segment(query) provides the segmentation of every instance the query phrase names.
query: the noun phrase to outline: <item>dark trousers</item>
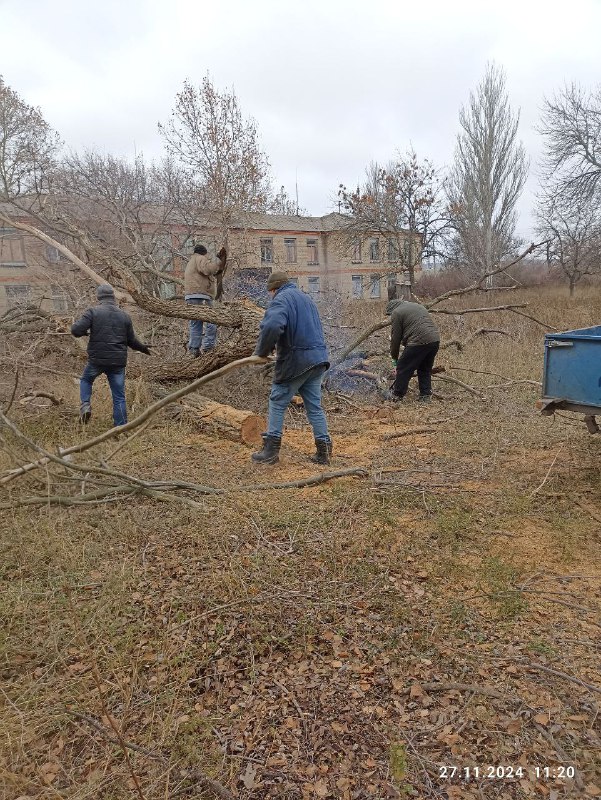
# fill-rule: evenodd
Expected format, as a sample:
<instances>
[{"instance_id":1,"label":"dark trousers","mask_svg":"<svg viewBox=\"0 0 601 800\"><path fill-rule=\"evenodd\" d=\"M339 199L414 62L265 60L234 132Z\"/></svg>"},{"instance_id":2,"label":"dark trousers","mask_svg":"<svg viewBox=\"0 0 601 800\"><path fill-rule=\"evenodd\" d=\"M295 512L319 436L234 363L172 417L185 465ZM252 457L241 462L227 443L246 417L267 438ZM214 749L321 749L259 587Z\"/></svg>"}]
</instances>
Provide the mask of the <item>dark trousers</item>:
<instances>
[{"instance_id":1,"label":"dark trousers","mask_svg":"<svg viewBox=\"0 0 601 800\"><path fill-rule=\"evenodd\" d=\"M439 348L439 341L424 345L412 345L405 347L397 363L396 372L396 378L392 387L392 392L401 398L406 394L411 377L417 371L419 393L423 396L432 394L431 378L433 365Z\"/></svg>"}]
</instances>

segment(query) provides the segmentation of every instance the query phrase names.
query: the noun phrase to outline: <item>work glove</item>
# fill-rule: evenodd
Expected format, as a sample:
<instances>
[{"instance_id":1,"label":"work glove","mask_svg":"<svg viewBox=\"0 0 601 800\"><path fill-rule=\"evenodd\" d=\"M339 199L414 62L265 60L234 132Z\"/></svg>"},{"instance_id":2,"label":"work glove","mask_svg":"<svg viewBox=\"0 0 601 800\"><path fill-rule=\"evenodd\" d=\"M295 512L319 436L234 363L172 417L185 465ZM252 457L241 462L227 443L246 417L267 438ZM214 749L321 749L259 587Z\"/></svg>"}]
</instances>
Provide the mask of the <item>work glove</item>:
<instances>
[{"instance_id":1,"label":"work glove","mask_svg":"<svg viewBox=\"0 0 601 800\"><path fill-rule=\"evenodd\" d=\"M148 345L144 345L140 352L144 353L146 355L150 356L151 354L151 350L149 346Z\"/></svg>"},{"instance_id":2,"label":"work glove","mask_svg":"<svg viewBox=\"0 0 601 800\"><path fill-rule=\"evenodd\" d=\"M397 366L397 359L391 358L392 364L395 369Z\"/></svg>"}]
</instances>

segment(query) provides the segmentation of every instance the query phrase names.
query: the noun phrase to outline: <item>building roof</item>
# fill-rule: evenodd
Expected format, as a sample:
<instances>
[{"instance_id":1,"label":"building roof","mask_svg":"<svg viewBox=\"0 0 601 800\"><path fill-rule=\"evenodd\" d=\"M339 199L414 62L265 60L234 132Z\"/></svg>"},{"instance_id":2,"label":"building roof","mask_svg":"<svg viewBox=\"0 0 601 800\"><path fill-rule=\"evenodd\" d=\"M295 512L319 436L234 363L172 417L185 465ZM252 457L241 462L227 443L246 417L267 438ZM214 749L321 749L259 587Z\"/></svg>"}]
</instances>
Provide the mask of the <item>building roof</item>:
<instances>
[{"instance_id":1,"label":"building roof","mask_svg":"<svg viewBox=\"0 0 601 800\"><path fill-rule=\"evenodd\" d=\"M238 221L236 227L253 230L265 230L299 232L325 232L338 230L348 224L348 217L334 212L323 216L284 215L265 213L249 213L242 215Z\"/></svg>"}]
</instances>

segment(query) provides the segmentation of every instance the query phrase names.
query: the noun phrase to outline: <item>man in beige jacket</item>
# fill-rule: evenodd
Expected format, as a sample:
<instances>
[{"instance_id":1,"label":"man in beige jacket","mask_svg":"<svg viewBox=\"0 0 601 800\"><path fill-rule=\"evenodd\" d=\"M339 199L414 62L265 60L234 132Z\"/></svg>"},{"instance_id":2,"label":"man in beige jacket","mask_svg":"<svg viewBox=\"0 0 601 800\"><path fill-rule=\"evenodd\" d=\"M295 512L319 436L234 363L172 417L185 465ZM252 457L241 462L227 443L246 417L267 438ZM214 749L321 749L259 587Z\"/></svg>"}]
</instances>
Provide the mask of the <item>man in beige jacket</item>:
<instances>
[{"instance_id":1,"label":"man in beige jacket","mask_svg":"<svg viewBox=\"0 0 601 800\"><path fill-rule=\"evenodd\" d=\"M210 257L204 245L199 244L194 247L194 252L185 269L184 282L184 295L186 304L212 306L216 295L217 283L217 276L224 271L226 259L225 247L220 250L216 259ZM197 357L215 347L217 331L217 327L212 323L205 323L201 320L189 320L189 334L188 351L193 357Z\"/></svg>"}]
</instances>

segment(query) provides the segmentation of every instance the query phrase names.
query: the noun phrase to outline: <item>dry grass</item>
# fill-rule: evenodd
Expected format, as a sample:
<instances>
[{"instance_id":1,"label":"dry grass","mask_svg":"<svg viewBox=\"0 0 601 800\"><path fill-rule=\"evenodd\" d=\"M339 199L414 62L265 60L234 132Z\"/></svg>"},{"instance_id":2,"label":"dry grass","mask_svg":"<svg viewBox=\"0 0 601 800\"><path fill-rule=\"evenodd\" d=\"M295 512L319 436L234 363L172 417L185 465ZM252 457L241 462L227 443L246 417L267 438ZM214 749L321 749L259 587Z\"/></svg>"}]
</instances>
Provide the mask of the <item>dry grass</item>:
<instances>
[{"instance_id":1,"label":"dry grass","mask_svg":"<svg viewBox=\"0 0 601 800\"><path fill-rule=\"evenodd\" d=\"M327 400L335 450L334 467L367 466L373 479L349 479L302 490L238 493L206 499L204 511L144 500L69 509L17 510L2 521L2 697L0 781L5 798L158 798L215 796L193 784L190 771L198 768L241 798L478 798L593 797L601 782L598 693L566 677L601 687L599 660L600 539L601 437L591 437L574 417L541 418L533 408L537 388L527 384L486 392L486 403L448 384L438 383L441 399L425 409L412 402L383 411L375 397L353 398L353 406L332 395ZM255 470L247 449L166 417L115 457L115 466L144 477L175 477L228 487L311 475L311 436L302 416L291 412L281 466ZM480 371L536 381L541 375L543 330L527 320L501 311L485 324L510 330L512 335L477 339L465 352L444 351L441 359L461 379L479 386L503 382ZM563 330L597 323L601 317L600 297L527 290L510 293L511 302L530 301L532 313ZM74 418L76 384L60 385L66 406L42 411L16 404L12 413L29 435L49 445L71 443L81 436ZM268 382L258 387L248 372L212 388L213 396L263 411ZM484 323L480 318L443 317L443 338L461 338ZM576 767L577 782L535 775L534 768L563 764ZM437 432L384 441L381 436L442 418ZM108 393L98 386L92 433L105 427L109 416ZM442 778L441 765L482 769L476 782ZM520 779L487 778L487 767L501 765L525 768ZM15 494L44 491L46 478L42 473L10 489ZM149 391L142 383L130 386L130 404L146 405ZM113 742L116 727L127 742L161 755L163 761ZM347 324L362 324L373 307L366 303ZM98 721L106 735L86 722L85 715ZM6 438L2 468L11 461Z\"/></svg>"}]
</instances>

